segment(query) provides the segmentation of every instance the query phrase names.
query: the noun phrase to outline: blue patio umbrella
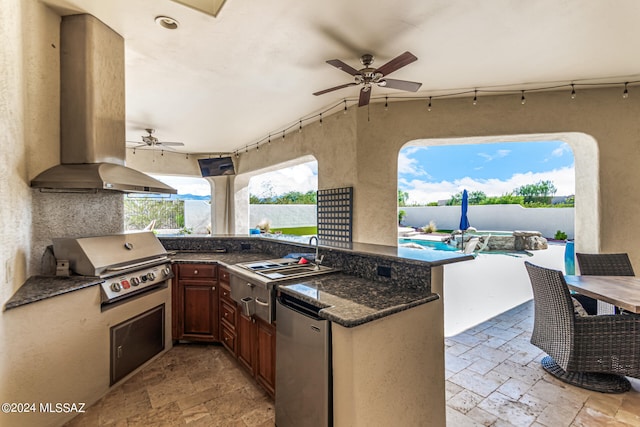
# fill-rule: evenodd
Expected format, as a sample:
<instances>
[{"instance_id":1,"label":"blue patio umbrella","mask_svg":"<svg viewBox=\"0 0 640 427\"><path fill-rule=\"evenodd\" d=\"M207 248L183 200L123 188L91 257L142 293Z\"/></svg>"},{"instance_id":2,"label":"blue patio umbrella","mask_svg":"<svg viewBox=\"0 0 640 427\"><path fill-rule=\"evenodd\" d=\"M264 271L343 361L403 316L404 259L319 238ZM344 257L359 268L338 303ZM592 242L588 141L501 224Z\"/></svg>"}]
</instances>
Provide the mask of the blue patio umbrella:
<instances>
[{"instance_id":1,"label":"blue patio umbrella","mask_svg":"<svg viewBox=\"0 0 640 427\"><path fill-rule=\"evenodd\" d=\"M467 230L470 226L469 221L467 216L468 204L468 194L466 189L465 188L462 195L461 216L459 228L462 231Z\"/></svg>"},{"instance_id":2,"label":"blue patio umbrella","mask_svg":"<svg viewBox=\"0 0 640 427\"><path fill-rule=\"evenodd\" d=\"M468 194L466 188L463 192L462 196L461 213L461 217L459 227L461 231L461 247L464 251L464 231L470 227L469 221L467 216L468 204Z\"/></svg>"}]
</instances>

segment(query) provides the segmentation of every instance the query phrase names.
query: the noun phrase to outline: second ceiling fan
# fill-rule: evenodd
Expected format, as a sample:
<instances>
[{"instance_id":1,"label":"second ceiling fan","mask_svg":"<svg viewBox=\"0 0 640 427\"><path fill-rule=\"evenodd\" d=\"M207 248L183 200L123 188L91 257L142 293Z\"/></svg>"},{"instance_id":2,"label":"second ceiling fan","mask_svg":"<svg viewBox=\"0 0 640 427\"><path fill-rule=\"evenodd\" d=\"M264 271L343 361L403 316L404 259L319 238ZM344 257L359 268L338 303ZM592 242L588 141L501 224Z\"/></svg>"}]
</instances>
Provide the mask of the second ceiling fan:
<instances>
[{"instance_id":1,"label":"second ceiling fan","mask_svg":"<svg viewBox=\"0 0 640 427\"><path fill-rule=\"evenodd\" d=\"M352 86L363 85L360 91L359 101L358 106L361 107L369 104L371 94L371 90L373 85L412 92L416 92L421 87L421 83L403 80L392 79L386 78L386 76L399 69L419 59L411 53L407 51L393 59L376 69L371 66L374 60L374 56L370 54L366 54L361 57L361 62L364 66L364 68L357 70L340 60L336 59L325 61L329 64L353 76L356 81L313 93L317 96L340 89Z\"/></svg>"}]
</instances>

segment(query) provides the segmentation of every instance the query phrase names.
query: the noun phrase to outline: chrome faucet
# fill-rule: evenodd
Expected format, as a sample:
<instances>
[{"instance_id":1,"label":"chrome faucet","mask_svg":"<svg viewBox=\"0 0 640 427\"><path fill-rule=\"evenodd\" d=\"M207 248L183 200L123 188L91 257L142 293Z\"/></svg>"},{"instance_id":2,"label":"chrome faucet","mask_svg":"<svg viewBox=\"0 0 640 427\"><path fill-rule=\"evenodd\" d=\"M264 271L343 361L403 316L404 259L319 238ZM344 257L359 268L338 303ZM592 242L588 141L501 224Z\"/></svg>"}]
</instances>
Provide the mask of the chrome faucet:
<instances>
[{"instance_id":1,"label":"chrome faucet","mask_svg":"<svg viewBox=\"0 0 640 427\"><path fill-rule=\"evenodd\" d=\"M317 237L318 236L311 236L309 240L309 245L312 245L312 243L315 238L315 258L314 260L315 270L320 270L320 264L322 263L324 256L319 256L318 251L319 253L319 241Z\"/></svg>"}]
</instances>

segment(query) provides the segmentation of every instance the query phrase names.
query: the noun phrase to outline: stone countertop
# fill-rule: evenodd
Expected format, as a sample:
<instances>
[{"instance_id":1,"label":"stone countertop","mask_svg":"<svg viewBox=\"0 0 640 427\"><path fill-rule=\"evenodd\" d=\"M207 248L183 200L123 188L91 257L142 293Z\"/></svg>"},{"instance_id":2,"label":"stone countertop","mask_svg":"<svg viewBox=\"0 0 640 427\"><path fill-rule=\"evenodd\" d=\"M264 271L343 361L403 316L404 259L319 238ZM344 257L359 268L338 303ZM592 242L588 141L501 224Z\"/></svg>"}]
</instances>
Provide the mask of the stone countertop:
<instances>
[{"instance_id":1,"label":"stone countertop","mask_svg":"<svg viewBox=\"0 0 640 427\"><path fill-rule=\"evenodd\" d=\"M204 263L219 264L227 266L239 263L257 261L274 258L274 256L261 253L221 253L211 252L189 251L178 251L171 254L171 259L173 263Z\"/></svg>"},{"instance_id":2,"label":"stone countertop","mask_svg":"<svg viewBox=\"0 0 640 427\"><path fill-rule=\"evenodd\" d=\"M101 278L89 276L50 276L38 275L29 278L4 305L4 311L34 302L97 285L105 281Z\"/></svg>"},{"instance_id":3,"label":"stone countertop","mask_svg":"<svg viewBox=\"0 0 640 427\"><path fill-rule=\"evenodd\" d=\"M278 285L278 291L298 298L320 308L319 316L345 327L353 327L439 299L439 295L429 292L399 288L393 285L371 281L340 273L325 275L293 284Z\"/></svg>"}]
</instances>

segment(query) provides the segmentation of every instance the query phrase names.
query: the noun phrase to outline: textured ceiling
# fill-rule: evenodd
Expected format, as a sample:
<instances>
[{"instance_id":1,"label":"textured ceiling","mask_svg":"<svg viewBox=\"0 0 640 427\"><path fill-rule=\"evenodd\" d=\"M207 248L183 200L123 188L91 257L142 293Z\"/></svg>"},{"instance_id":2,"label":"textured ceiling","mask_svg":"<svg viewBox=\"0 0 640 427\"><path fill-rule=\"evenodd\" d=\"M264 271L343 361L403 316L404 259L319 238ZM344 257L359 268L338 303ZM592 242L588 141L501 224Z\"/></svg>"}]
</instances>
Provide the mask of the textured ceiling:
<instances>
[{"instance_id":1,"label":"textured ceiling","mask_svg":"<svg viewBox=\"0 0 640 427\"><path fill-rule=\"evenodd\" d=\"M185 142L177 151L193 153L231 152L259 140L345 99L357 100L359 87L351 87L316 97L313 92L352 81L347 74L325 63L329 59L339 59L358 69L361 54L374 53L377 67L407 50L419 59L390 76L424 83L417 94L374 87L372 103L387 96L418 96L494 87L523 89L559 83L640 80L640 24L640 1L634 0L545 0L525 1L503 0L409 0L399 1L329 0L318 2L294 0L227 0L216 18L169 0L45 0L62 13L91 13L125 37L126 57L127 140L139 141L146 128L155 128L158 140ZM180 23L178 30L166 30L153 21L158 15L170 16Z\"/></svg>"}]
</instances>

